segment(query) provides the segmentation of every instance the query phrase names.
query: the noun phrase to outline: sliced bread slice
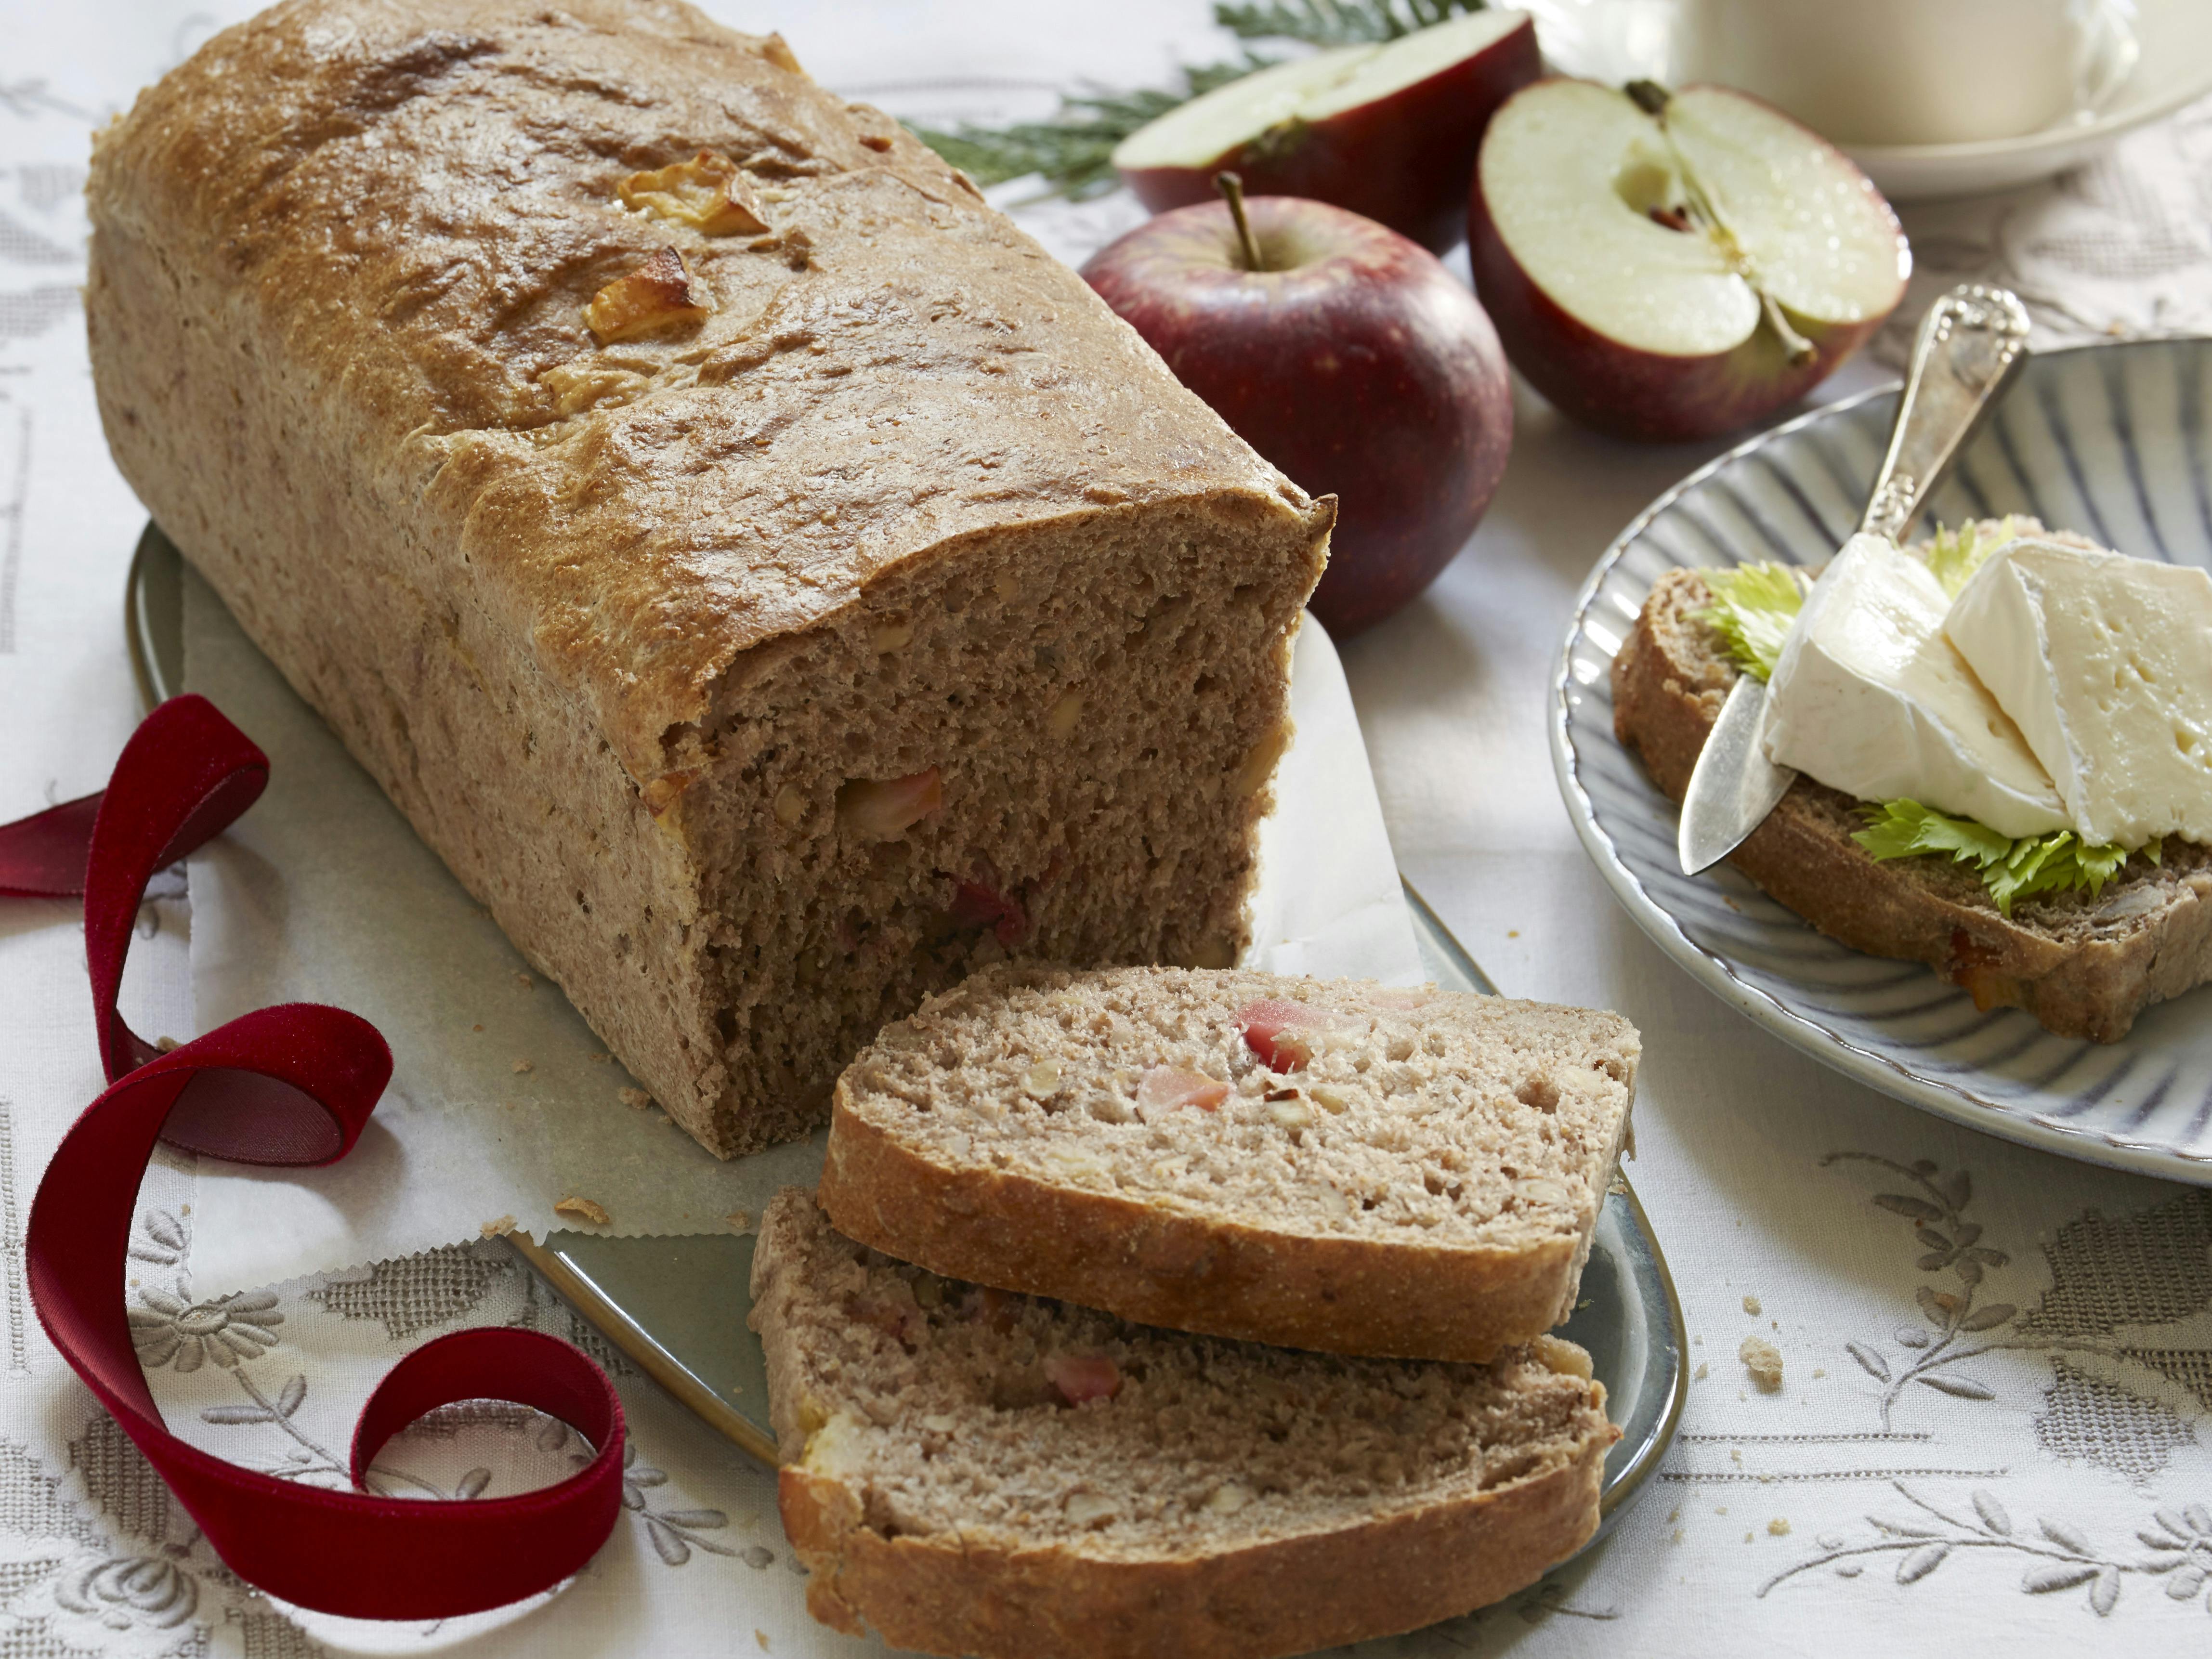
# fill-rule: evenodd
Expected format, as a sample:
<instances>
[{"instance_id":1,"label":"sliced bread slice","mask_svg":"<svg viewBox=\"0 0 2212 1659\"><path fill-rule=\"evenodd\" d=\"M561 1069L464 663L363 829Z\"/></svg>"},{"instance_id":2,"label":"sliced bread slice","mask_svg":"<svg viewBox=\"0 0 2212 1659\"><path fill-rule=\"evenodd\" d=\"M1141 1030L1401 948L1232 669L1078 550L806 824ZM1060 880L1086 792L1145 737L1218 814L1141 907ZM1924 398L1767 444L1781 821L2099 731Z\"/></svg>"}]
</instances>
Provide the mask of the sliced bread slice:
<instances>
[{"instance_id":1,"label":"sliced bread slice","mask_svg":"<svg viewBox=\"0 0 2212 1659\"><path fill-rule=\"evenodd\" d=\"M764 1214L753 1268L753 1324L762 1335L781 1455L780 1510L794 1549L809 1569L808 1607L823 1622L854 1634L871 1626L892 1646L990 1659L1257 1659L1397 1632L1468 1611L1529 1583L1595 1532L1602 1456L1616 1437L1583 1350L1549 1336L1481 1366L1334 1357L1164 1332L1071 1305L965 1285L895 1261L840 1236L804 1191L787 1188Z\"/></svg>"},{"instance_id":2,"label":"sliced bread slice","mask_svg":"<svg viewBox=\"0 0 2212 1659\"><path fill-rule=\"evenodd\" d=\"M1939 855L1877 862L1851 839L1867 821L1853 798L1803 776L1729 860L1770 896L1840 943L1877 956L1919 961L1970 992L1979 1009L2019 1006L2055 1034L2107 1043L2124 1037L2143 1007L2212 980L2212 849L2168 839L2160 865L2135 857L2098 896L2079 891L2033 896L2003 916L1973 871ZM1739 673L1719 633L1698 617L1715 602L1711 589L1696 569L1674 569L1659 579L1614 660L1611 675L1616 734L1643 762L1658 787L1679 803L1707 735Z\"/></svg>"},{"instance_id":3,"label":"sliced bread slice","mask_svg":"<svg viewBox=\"0 0 2212 1659\"><path fill-rule=\"evenodd\" d=\"M987 970L882 1032L838 1083L820 1199L840 1230L887 1253L968 1280L1082 1303L1156 1325L1338 1352L1480 1361L1566 1318L1626 1127L1639 1049L1635 1029L1617 1015L1481 996L1223 970L1136 969L1087 973L1006 963Z\"/></svg>"}]
</instances>

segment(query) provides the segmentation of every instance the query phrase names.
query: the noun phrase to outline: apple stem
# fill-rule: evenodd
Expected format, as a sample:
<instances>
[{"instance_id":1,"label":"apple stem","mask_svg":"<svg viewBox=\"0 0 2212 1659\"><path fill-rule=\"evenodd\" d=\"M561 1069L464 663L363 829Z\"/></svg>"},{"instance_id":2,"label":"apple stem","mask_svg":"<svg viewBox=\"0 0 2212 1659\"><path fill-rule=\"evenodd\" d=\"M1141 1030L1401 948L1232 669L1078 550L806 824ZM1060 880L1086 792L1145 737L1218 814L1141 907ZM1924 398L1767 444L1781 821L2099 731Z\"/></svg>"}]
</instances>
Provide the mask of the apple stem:
<instances>
[{"instance_id":1,"label":"apple stem","mask_svg":"<svg viewBox=\"0 0 2212 1659\"><path fill-rule=\"evenodd\" d=\"M1664 86L1648 79L1628 82L1623 89L1626 96L1658 126L1683 185L1689 214L1711 234L1735 273L1743 278L1759 297L1764 319L1780 341L1790 365L1802 365L1817 355L1817 348L1792 325L1778 301L1759 282L1752 262L1677 144L1665 118L1674 94Z\"/></svg>"},{"instance_id":2,"label":"apple stem","mask_svg":"<svg viewBox=\"0 0 2212 1659\"><path fill-rule=\"evenodd\" d=\"M1771 293L1754 285L1759 297L1765 318L1784 346L1788 362L1793 366L1802 366L1817 356L1817 348L1790 323L1779 303Z\"/></svg>"},{"instance_id":3,"label":"apple stem","mask_svg":"<svg viewBox=\"0 0 2212 1659\"><path fill-rule=\"evenodd\" d=\"M1240 175L1233 171L1224 170L1216 174L1213 182L1226 202L1236 228L1246 270L1255 272L1264 270L1265 266L1248 220Z\"/></svg>"}]
</instances>

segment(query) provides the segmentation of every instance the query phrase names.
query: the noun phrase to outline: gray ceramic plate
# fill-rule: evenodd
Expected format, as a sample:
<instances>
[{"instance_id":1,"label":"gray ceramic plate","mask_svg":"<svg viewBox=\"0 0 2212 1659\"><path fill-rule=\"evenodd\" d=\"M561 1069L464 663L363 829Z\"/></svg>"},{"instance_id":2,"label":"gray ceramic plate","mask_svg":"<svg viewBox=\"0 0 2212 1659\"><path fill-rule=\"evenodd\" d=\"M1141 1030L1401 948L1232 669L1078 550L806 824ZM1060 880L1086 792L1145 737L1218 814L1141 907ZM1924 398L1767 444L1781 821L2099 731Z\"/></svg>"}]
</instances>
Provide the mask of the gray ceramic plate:
<instances>
[{"instance_id":1,"label":"gray ceramic plate","mask_svg":"<svg viewBox=\"0 0 2212 1659\"><path fill-rule=\"evenodd\" d=\"M746 1451L772 1466L776 1462L760 1343L744 1323L754 1240L745 1236L623 1239L555 1232L541 1246L518 1234L507 1241L604 1335L691 1409ZM1641 1489L1672 1440L1686 1390L1682 1314L1664 1259L1638 1200L1623 1179L1609 1196L1600 1218L1577 1312L1561 1333L1588 1349L1623 1437L1608 1455L1601 1503L1607 1526ZM134 561L126 599L126 628L142 694L149 705L183 687L179 555L157 528L149 526ZM1443 987L1494 993L1495 988L1409 884L1406 895L1431 975Z\"/></svg>"},{"instance_id":2,"label":"gray ceramic plate","mask_svg":"<svg viewBox=\"0 0 2212 1659\"><path fill-rule=\"evenodd\" d=\"M1710 988L1788 1042L1869 1085L1966 1126L2066 1155L2188 1182L2212 1182L2212 991L2202 988L2147 1010L2124 1039L2106 1046L2053 1036L2018 1009L1978 1010L1970 994L1917 964L1864 956L1818 933L1727 865L1686 878L1675 859L1676 811L1613 735L1611 662L1656 580L1670 568L1771 560L1802 566L1825 562L1853 529L1893 416L1893 389L1831 405L1768 431L1684 479L1629 526L1586 581L1557 671L1551 737L1557 780L1584 846L1619 900L1665 952ZM2172 339L2035 353L1932 501L1929 518L1945 524L2020 512L2136 556L2212 567L2212 340Z\"/></svg>"}]
</instances>

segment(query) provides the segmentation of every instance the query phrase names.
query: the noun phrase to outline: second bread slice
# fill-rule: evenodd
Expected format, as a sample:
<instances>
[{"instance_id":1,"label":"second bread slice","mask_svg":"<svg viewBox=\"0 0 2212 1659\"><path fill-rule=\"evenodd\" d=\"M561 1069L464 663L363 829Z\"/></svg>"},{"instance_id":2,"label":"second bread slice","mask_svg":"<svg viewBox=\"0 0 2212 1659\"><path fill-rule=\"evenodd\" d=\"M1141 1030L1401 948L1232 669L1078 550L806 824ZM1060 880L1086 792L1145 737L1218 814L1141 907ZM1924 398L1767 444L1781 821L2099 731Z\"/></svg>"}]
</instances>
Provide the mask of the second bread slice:
<instances>
[{"instance_id":1,"label":"second bread slice","mask_svg":"<svg viewBox=\"0 0 2212 1659\"><path fill-rule=\"evenodd\" d=\"M1010 966L987 971L882 1032L840 1081L819 1198L836 1227L854 1239L943 1274L1105 1309L1130 1319L1209 1334L1346 1353L1480 1360L1553 1328L1571 1311L1595 1220L1626 1133L1640 1045L1632 1025L1609 1013L1465 994L1226 971L1140 969L1090 973Z\"/></svg>"}]
</instances>

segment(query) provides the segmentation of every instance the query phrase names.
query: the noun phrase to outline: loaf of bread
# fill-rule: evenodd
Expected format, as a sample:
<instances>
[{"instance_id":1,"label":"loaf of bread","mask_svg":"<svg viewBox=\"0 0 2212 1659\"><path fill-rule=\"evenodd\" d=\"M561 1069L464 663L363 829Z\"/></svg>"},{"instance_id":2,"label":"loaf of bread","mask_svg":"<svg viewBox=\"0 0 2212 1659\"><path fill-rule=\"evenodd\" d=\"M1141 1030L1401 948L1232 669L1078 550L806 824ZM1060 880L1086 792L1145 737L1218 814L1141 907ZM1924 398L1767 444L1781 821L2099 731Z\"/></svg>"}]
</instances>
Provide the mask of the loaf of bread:
<instances>
[{"instance_id":1,"label":"loaf of bread","mask_svg":"<svg viewBox=\"0 0 2212 1659\"><path fill-rule=\"evenodd\" d=\"M1628 1123L1640 1043L1620 1015L1490 997L1231 971L1128 969L1086 973L1011 963L988 970L881 1033L839 1080L819 1198L835 1226L861 1243L952 1277L1082 1303L1151 1324L1336 1352L1477 1360L1546 1332L1568 1317Z\"/></svg>"},{"instance_id":2,"label":"loaf of bread","mask_svg":"<svg viewBox=\"0 0 2212 1659\"><path fill-rule=\"evenodd\" d=\"M813 84L778 38L738 35L671 0L290 0L212 40L100 137L92 168L88 321L100 411L123 474L254 638L510 935L690 1133L728 1156L819 1122L838 1070L882 1023L1007 953L1087 963L1231 963L1244 940L1254 838L1286 730L1288 645L1334 518L1240 442L1091 292L889 118Z\"/></svg>"},{"instance_id":3,"label":"loaf of bread","mask_svg":"<svg viewBox=\"0 0 2212 1659\"><path fill-rule=\"evenodd\" d=\"M1163 1332L1070 1305L977 1289L895 1262L837 1234L805 1193L789 1188L766 1211L754 1261L752 1322L762 1336L780 1451L781 1518L810 1577L807 1603L817 1619L848 1632L872 1626L891 1646L992 1659L1257 1659L1409 1630L1486 1604L1532 1582L1595 1532L1603 1455L1616 1438L1583 1351L1550 1336L1481 1366L1341 1358Z\"/></svg>"},{"instance_id":4,"label":"loaf of bread","mask_svg":"<svg viewBox=\"0 0 2212 1659\"><path fill-rule=\"evenodd\" d=\"M2212 849L2168 839L2158 866L2135 859L2099 894L2075 890L2035 896L2002 915L1972 869L1937 855L1878 862L1852 839L1868 823L1853 798L1803 775L1729 860L1768 894L1844 945L1878 956L1921 961L1971 993L1978 1008L2019 1006L2057 1035L2109 1042L2124 1037L2143 1007L2212 980ZM1720 635L1699 617L1715 600L1698 571L1680 568L1660 578L1613 664L1615 732L1669 799L1680 800L1701 749L1739 672Z\"/></svg>"}]
</instances>

